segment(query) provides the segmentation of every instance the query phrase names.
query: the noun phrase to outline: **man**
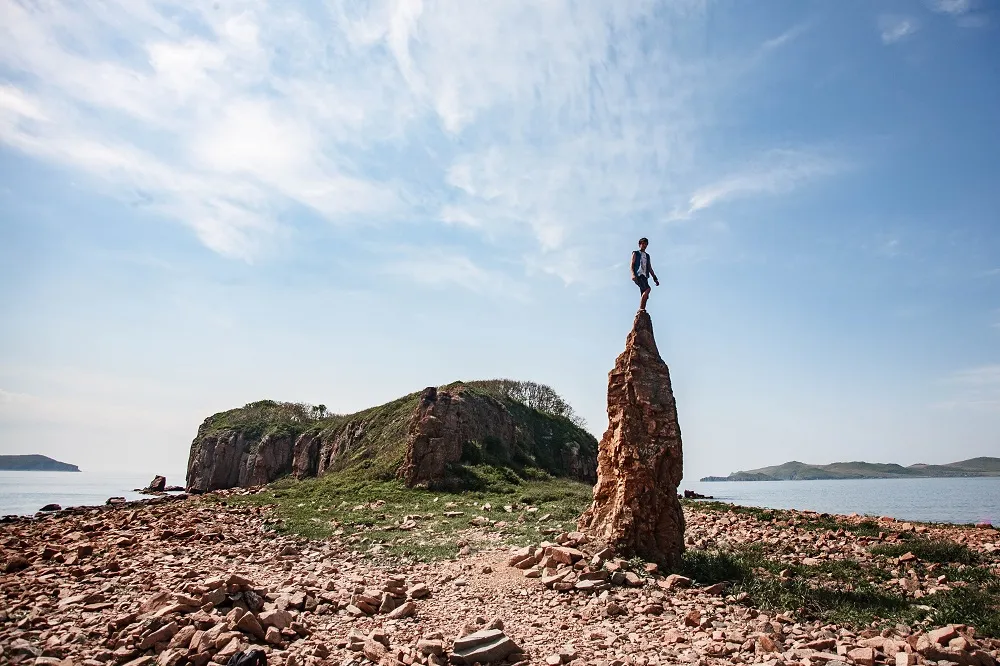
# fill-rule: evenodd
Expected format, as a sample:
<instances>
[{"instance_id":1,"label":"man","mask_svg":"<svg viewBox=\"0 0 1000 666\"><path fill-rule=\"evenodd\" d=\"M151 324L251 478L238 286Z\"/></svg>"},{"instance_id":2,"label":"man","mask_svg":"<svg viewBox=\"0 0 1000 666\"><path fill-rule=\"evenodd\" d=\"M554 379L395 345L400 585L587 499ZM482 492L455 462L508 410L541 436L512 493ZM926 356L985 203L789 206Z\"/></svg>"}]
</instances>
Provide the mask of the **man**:
<instances>
[{"instance_id":1,"label":"man","mask_svg":"<svg viewBox=\"0 0 1000 666\"><path fill-rule=\"evenodd\" d=\"M641 292L640 311L645 311L646 304L650 290L648 279L651 275L657 287L659 285L659 281L652 268L649 256L646 252L648 244L648 239L644 237L638 241L639 250L633 251L630 264L631 268L632 279L638 286Z\"/></svg>"}]
</instances>

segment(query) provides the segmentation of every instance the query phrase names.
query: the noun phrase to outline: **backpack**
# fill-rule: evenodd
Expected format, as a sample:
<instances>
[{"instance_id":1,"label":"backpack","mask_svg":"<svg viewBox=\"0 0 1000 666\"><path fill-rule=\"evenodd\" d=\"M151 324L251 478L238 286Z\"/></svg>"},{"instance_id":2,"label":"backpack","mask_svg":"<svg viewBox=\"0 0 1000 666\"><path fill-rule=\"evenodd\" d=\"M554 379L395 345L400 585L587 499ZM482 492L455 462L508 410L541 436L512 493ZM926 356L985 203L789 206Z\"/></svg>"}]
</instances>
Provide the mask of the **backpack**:
<instances>
[{"instance_id":1,"label":"backpack","mask_svg":"<svg viewBox=\"0 0 1000 666\"><path fill-rule=\"evenodd\" d=\"M227 663L227 666L267 666L267 660L266 655L262 650L256 649L242 651L237 653L231 657Z\"/></svg>"}]
</instances>

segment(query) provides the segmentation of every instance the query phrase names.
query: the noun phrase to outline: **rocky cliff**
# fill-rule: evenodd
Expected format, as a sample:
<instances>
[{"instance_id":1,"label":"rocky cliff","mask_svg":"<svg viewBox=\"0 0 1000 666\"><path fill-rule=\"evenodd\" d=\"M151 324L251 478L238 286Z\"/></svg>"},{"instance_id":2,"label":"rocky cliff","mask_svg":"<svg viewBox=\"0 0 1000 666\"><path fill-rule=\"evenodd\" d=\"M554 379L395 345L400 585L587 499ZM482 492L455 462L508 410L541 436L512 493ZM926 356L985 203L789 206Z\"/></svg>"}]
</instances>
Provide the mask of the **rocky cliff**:
<instances>
[{"instance_id":1,"label":"rocky cliff","mask_svg":"<svg viewBox=\"0 0 1000 666\"><path fill-rule=\"evenodd\" d=\"M201 425L190 449L187 482L188 489L195 492L268 483L287 475L302 478L350 469L367 478L401 478L410 486L437 486L446 484L459 466L485 464L507 467L519 471L532 467L556 476L565 476L593 483L596 479L596 439L563 415L541 411L492 389L494 382L470 382L431 388L355 414L317 417L315 411L302 405L263 401L211 416Z\"/></svg>"},{"instance_id":2,"label":"rocky cliff","mask_svg":"<svg viewBox=\"0 0 1000 666\"><path fill-rule=\"evenodd\" d=\"M598 477L593 504L580 518L579 527L628 556L636 555L675 567L679 566L684 547L684 519L677 495L677 489L683 474L682 443L675 402L668 369L658 352L649 315L641 310L637 315L623 351L609 375L608 398L609 426L599 445L598 462Z\"/></svg>"}]
</instances>

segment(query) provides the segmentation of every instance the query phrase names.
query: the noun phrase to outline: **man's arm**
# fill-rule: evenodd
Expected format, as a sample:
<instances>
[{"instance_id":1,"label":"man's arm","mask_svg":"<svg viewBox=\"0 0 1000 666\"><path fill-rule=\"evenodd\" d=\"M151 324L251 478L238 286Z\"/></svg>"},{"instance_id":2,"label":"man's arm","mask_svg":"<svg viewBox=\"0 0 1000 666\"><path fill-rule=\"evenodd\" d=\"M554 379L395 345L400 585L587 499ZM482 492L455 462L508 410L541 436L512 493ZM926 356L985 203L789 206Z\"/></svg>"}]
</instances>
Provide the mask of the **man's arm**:
<instances>
[{"instance_id":1,"label":"man's arm","mask_svg":"<svg viewBox=\"0 0 1000 666\"><path fill-rule=\"evenodd\" d=\"M651 262L651 258L647 256L647 265L649 272L653 279L655 284L659 286L659 281L653 269Z\"/></svg>"},{"instance_id":2,"label":"man's arm","mask_svg":"<svg viewBox=\"0 0 1000 666\"><path fill-rule=\"evenodd\" d=\"M639 265L639 256L637 251L633 251L631 257L630 265L631 271L631 277L634 281L637 277L637 273Z\"/></svg>"}]
</instances>

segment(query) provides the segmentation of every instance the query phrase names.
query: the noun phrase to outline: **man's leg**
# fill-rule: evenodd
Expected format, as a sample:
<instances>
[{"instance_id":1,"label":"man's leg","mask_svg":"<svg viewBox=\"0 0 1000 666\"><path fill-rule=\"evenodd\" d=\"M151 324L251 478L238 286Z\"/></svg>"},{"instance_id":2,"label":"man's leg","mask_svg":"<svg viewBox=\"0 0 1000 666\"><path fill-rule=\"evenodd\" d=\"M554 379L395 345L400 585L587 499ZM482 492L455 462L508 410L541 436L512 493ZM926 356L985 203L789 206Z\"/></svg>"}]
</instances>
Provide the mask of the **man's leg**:
<instances>
[{"instance_id":1,"label":"man's leg","mask_svg":"<svg viewBox=\"0 0 1000 666\"><path fill-rule=\"evenodd\" d=\"M640 305L640 310L645 310L646 305L650 290L648 286L646 290L642 292L641 296Z\"/></svg>"}]
</instances>

